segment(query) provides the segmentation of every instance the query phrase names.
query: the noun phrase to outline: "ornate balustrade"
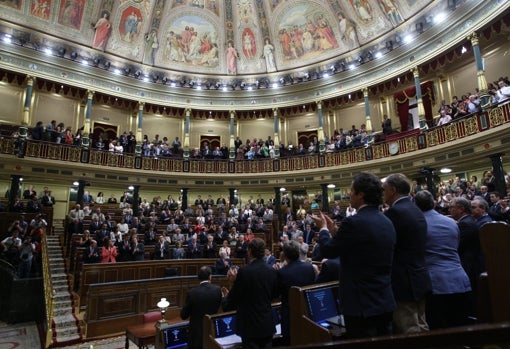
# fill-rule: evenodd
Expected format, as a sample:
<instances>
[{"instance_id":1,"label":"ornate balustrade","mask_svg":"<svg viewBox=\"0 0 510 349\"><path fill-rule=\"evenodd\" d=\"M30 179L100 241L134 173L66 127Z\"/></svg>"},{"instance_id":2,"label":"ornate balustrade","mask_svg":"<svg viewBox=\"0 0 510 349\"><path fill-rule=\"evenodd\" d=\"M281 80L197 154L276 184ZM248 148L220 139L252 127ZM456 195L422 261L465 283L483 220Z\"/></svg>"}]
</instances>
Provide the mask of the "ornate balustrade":
<instances>
[{"instance_id":1,"label":"ornate balustrade","mask_svg":"<svg viewBox=\"0 0 510 349\"><path fill-rule=\"evenodd\" d=\"M504 104L464 118L455 120L446 125L432 128L418 134L413 134L385 142L375 143L368 147L349 149L338 152L299 156L284 157L277 159L238 160L204 160L142 157L133 155L115 154L110 152L67 145L27 140L25 157L31 157L70 162L76 162L109 167L177 173L216 174L247 174L283 172L301 170L307 170L353 164L389 157L390 153L389 147L390 143L398 142L399 154L411 153L444 144L501 126L510 122L510 104ZM0 139L0 154L15 154L15 138L4 137Z\"/></svg>"}]
</instances>

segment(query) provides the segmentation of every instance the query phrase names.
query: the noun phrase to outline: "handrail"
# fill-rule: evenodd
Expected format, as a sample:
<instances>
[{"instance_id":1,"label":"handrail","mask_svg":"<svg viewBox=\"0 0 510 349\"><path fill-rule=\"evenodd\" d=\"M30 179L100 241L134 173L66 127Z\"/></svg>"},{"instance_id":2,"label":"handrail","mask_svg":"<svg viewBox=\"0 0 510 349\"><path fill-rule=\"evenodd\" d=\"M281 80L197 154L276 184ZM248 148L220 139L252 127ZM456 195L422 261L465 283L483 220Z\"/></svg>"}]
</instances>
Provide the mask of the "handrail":
<instances>
[{"instance_id":1,"label":"handrail","mask_svg":"<svg viewBox=\"0 0 510 349\"><path fill-rule=\"evenodd\" d=\"M25 157L30 157L127 169L156 171L164 173L226 174L241 174L274 173L301 170L308 170L346 165L390 157L390 144L397 142L399 146L399 154L411 153L467 137L505 124L510 123L510 103L492 107L482 112L469 115L460 119L456 119L446 125L438 126L413 134L392 140L374 143L367 147L352 148L336 152L299 156L282 157L277 159L268 158L253 160L236 160L232 161L226 159L214 160L171 158L156 158L139 156L134 154L119 154L106 151L56 143L27 140ZM1 137L0 142L0 154L15 154L16 138L8 137Z\"/></svg>"},{"instance_id":2,"label":"handrail","mask_svg":"<svg viewBox=\"0 0 510 349\"><path fill-rule=\"evenodd\" d=\"M46 321L46 339L45 348L49 348L52 343L53 337L52 323L53 323L54 298L55 294L52 283L51 276L48 251L46 234L43 234L41 239L42 249L42 260L43 280L45 301Z\"/></svg>"}]
</instances>

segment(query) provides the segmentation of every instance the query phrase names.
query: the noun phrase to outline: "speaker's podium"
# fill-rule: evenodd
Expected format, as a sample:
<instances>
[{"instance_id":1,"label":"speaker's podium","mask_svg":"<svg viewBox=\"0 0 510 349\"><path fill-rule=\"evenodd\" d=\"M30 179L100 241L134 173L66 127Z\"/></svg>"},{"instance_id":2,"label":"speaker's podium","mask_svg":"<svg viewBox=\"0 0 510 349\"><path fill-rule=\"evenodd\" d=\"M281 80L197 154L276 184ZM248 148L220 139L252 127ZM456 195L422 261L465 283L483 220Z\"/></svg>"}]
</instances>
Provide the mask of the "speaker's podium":
<instances>
[{"instance_id":1,"label":"speaker's podium","mask_svg":"<svg viewBox=\"0 0 510 349\"><path fill-rule=\"evenodd\" d=\"M338 289L339 285L338 281L331 282L300 287L295 286L291 288L289 292L290 316L290 334L291 346L332 341L341 337L345 332L343 318L339 311Z\"/></svg>"},{"instance_id":2,"label":"speaker's podium","mask_svg":"<svg viewBox=\"0 0 510 349\"><path fill-rule=\"evenodd\" d=\"M240 348L242 343L241 337L236 334L236 312L234 311L211 315L205 315L203 321L204 321L203 326L204 331L203 336L203 349L225 349ZM272 305L273 317L276 329L276 332L272 343L276 345L281 337L281 307L279 302Z\"/></svg>"}]
</instances>

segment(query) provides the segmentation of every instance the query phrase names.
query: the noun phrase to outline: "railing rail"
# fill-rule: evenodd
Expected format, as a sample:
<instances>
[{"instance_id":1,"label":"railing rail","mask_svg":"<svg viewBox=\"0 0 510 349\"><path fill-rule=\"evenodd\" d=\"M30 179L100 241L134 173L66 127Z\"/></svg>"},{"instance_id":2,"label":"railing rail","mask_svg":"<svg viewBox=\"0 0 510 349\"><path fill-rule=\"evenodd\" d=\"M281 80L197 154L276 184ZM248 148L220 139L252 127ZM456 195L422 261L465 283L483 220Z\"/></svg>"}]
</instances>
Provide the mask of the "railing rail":
<instances>
[{"instance_id":1,"label":"railing rail","mask_svg":"<svg viewBox=\"0 0 510 349\"><path fill-rule=\"evenodd\" d=\"M30 140L26 142L25 156L47 159L88 164L127 169L146 170L170 173L223 174L243 174L270 173L333 167L334 166L354 164L384 158L390 156L389 144L397 142L399 146L399 154L409 153L444 144L476 134L506 124L510 122L510 104L503 104L460 119L456 119L445 125L431 128L427 130L392 140L374 143L369 146L347 149L337 152L298 156L289 156L276 159L269 158L250 160L216 160L169 158L158 158L137 156L133 154L118 154L96 149L90 149L77 146ZM15 154L16 138L4 137L0 139L0 154Z\"/></svg>"},{"instance_id":2,"label":"railing rail","mask_svg":"<svg viewBox=\"0 0 510 349\"><path fill-rule=\"evenodd\" d=\"M54 303L54 297L55 293L53 288L50 269L47 243L46 234L44 234L41 240L42 248L42 263L43 277L44 293L46 317L46 339L45 348L49 348L52 343L53 339L53 331L52 326L54 315L53 317Z\"/></svg>"}]
</instances>

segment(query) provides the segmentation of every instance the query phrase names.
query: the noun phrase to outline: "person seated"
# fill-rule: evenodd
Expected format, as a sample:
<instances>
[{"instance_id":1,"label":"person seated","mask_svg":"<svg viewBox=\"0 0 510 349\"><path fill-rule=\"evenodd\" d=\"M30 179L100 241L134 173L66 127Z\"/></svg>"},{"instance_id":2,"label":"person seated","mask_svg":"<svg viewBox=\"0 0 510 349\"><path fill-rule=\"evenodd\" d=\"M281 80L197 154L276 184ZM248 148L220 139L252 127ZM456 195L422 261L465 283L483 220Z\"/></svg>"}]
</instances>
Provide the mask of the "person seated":
<instances>
[{"instance_id":1,"label":"person seated","mask_svg":"<svg viewBox=\"0 0 510 349\"><path fill-rule=\"evenodd\" d=\"M101 253L96 240L92 240L89 247L84 251L83 256L83 263L99 263L101 259Z\"/></svg>"},{"instance_id":2,"label":"person seated","mask_svg":"<svg viewBox=\"0 0 510 349\"><path fill-rule=\"evenodd\" d=\"M186 255L186 253L183 247L182 246L182 242L177 240L176 245L172 252L172 258L175 259L184 259Z\"/></svg>"},{"instance_id":3,"label":"person seated","mask_svg":"<svg viewBox=\"0 0 510 349\"><path fill-rule=\"evenodd\" d=\"M170 248L170 244L166 239L165 241L165 236L161 235L160 234L158 243L156 243L154 251L154 259L159 260L169 259Z\"/></svg>"},{"instance_id":4,"label":"person seated","mask_svg":"<svg viewBox=\"0 0 510 349\"><path fill-rule=\"evenodd\" d=\"M216 274L221 275L227 275L228 270L232 267L232 263L230 259L226 254L227 253L223 252L218 255L220 256L218 260L217 260L215 264Z\"/></svg>"}]
</instances>

